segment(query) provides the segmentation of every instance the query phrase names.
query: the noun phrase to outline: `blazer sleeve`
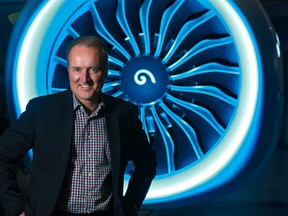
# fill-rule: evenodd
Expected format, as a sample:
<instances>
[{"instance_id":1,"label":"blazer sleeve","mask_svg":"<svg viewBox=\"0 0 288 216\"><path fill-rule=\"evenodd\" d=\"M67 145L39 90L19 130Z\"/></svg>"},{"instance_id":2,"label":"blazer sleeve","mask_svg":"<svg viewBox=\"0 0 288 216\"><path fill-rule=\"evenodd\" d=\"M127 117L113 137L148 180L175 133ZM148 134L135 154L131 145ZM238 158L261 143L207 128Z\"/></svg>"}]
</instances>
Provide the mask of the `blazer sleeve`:
<instances>
[{"instance_id":1,"label":"blazer sleeve","mask_svg":"<svg viewBox=\"0 0 288 216\"><path fill-rule=\"evenodd\" d=\"M131 145L129 146L131 153L133 162L135 169L131 177L125 194L125 198L138 207L139 209L145 198L150 186L152 181L156 174L156 157L155 153L151 148L151 146L147 139L147 135L142 128L142 124L138 117L137 107L135 106L132 114L133 118L132 122L133 122L131 130L130 136L132 140Z\"/></svg>"},{"instance_id":2,"label":"blazer sleeve","mask_svg":"<svg viewBox=\"0 0 288 216\"><path fill-rule=\"evenodd\" d=\"M19 189L18 184L17 177L13 169L16 162L22 158L32 147L33 140L34 134L34 124L32 108L28 103L26 111L22 113L17 121L13 123L11 127L6 130L0 139L0 202L4 209L7 215L15 215L23 211L24 207L24 197Z\"/></svg>"}]
</instances>

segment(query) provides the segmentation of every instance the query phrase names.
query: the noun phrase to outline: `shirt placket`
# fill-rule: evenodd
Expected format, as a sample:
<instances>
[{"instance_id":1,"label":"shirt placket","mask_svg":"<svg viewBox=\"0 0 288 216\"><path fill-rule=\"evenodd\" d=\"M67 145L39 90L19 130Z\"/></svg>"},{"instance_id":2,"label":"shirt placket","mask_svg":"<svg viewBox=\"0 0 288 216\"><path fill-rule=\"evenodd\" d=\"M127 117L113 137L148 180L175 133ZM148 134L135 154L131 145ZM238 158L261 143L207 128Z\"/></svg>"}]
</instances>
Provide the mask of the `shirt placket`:
<instances>
[{"instance_id":1,"label":"shirt placket","mask_svg":"<svg viewBox=\"0 0 288 216\"><path fill-rule=\"evenodd\" d=\"M87 120L85 128L85 134L84 153L83 157L84 161L84 169L85 169L83 174L85 175L85 194L86 204L85 209L87 213L89 213L93 211L93 188L94 178L93 159L93 150L92 152L93 138L92 128L94 122L92 118L87 118Z\"/></svg>"}]
</instances>

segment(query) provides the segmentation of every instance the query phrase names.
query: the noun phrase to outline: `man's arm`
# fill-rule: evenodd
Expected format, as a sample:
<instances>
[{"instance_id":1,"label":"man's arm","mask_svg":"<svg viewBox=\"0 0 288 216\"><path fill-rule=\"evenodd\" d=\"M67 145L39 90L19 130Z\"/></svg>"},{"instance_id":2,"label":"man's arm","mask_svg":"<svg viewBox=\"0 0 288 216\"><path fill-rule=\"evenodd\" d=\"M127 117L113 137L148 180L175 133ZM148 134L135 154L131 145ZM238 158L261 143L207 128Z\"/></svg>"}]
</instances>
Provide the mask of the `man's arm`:
<instances>
[{"instance_id":1,"label":"man's arm","mask_svg":"<svg viewBox=\"0 0 288 216\"><path fill-rule=\"evenodd\" d=\"M147 135L142 128L142 124L138 117L137 107L132 114L134 115L133 120L133 124L131 134L133 142L130 147L131 155L132 155L132 159L135 169L131 176L125 196L126 200L127 199L139 209L141 206L145 198L150 186L152 181L156 174L156 157L155 153L151 148L151 146L147 139Z\"/></svg>"},{"instance_id":2,"label":"man's arm","mask_svg":"<svg viewBox=\"0 0 288 216\"><path fill-rule=\"evenodd\" d=\"M15 164L18 161L23 157L32 146L34 134L33 116L27 105L28 111L24 112L16 122L9 128L5 132L0 139L0 201L7 215L15 215L19 214L23 211L24 207L24 197L18 186L17 176L14 170Z\"/></svg>"}]
</instances>

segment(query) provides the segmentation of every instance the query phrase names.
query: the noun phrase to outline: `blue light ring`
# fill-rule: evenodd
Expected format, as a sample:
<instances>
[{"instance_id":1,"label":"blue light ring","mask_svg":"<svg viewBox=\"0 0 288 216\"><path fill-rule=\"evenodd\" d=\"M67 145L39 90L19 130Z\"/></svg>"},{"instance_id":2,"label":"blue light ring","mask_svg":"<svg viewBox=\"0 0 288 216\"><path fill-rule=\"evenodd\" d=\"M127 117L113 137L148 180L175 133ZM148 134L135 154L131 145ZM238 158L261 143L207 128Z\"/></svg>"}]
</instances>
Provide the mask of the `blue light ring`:
<instances>
[{"instance_id":1,"label":"blue light ring","mask_svg":"<svg viewBox=\"0 0 288 216\"><path fill-rule=\"evenodd\" d=\"M37 14L41 9L45 3L38 1L30 1L26 3L24 8L20 14L15 25L9 41L7 56L6 73L6 82L10 84L6 86L8 98L13 98L13 104L8 103L10 114L10 118L14 120L17 119L20 114L23 110L21 110L19 105L18 90L16 82L16 77L17 73L14 73L17 67L18 62L14 59L18 59L21 46L22 46L23 40L29 28L28 28Z\"/></svg>"},{"instance_id":2,"label":"blue light ring","mask_svg":"<svg viewBox=\"0 0 288 216\"><path fill-rule=\"evenodd\" d=\"M44 55L49 53L49 43L47 43L53 39L48 39L53 35L45 33L51 28L52 21L56 11L58 11L59 7L59 3L55 5L53 0L45 3L44 2L35 9L35 12L32 17L29 21L26 26L30 26L26 28L20 42L17 50L18 56L18 60L15 66L16 76L15 78L16 82L12 85L16 85L16 98L20 105L16 104L18 110L21 112L24 110L27 103L31 98L38 96L45 93L46 87L45 83L42 82L46 80L46 76L42 75L46 73L39 73L39 71L43 71L43 67L48 64ZM27 83L29 83L29 88L25 88L22 86L27 86ZM43 22L44 16L47 21ZM50 10L50 14L46 12ZM40 26L38 22L42 22ZM39 81L42 84L38 84Z\"/></svg>"}]
</instances>

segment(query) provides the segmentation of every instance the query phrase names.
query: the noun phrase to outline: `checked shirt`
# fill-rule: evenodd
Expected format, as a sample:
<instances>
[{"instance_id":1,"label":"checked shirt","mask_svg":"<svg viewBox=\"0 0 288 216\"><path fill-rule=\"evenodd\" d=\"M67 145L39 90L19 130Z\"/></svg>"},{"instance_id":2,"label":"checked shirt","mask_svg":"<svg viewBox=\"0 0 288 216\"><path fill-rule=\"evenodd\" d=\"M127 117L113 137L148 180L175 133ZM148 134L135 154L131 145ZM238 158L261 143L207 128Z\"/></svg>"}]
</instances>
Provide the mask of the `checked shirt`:
<instances>
[{"instance_id":1,"label":"checked shirt","mask_svg":"<svg viewBox=\"0 0 288 216\"><path fill-rule=\"evenodd\" d=\"M86 113L83 107L73 94L74 118L74 126L71 157L70 165L69 165L65 176L64 183L57 206L58 209L72 213L88 213L100 210L109 210L111 205L112 193L111 164L110 152L105 120L104 113L104 104L102 99L96 109L89 117Z\"/></svg>"}]
</instances>

